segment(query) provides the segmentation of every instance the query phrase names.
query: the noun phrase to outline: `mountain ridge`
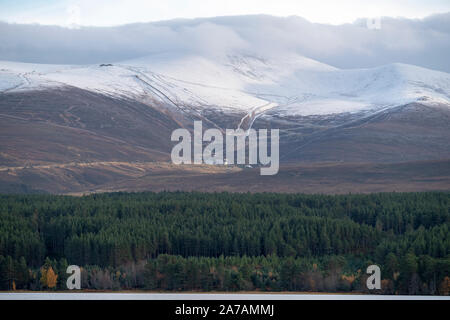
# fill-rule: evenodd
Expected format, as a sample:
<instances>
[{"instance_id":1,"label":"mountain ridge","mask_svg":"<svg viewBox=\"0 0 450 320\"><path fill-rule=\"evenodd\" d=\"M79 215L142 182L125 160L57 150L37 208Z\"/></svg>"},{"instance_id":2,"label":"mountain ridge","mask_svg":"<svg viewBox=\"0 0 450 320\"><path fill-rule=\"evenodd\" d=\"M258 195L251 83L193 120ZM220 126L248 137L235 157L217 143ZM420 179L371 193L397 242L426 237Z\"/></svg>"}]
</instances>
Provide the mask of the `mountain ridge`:
<instances>
[{"instance_id":1,"label":"mountain ridge","mask_svg":"<svg viewBox=\"0 0 450 320\"><path fill-rule=\"evenodd\" d=\"M0 92L10 92L70 86L118 97L126 97L140 101L149 96L162 102L179 107L191 107L195 109L214 108L240 112L245 111L252 111L263 106L265 110L277 109L280 114L293 115L323 115L335 113L360 111L387 105L395 106L418 101L446 104L450 102L450 74L400 63L394 63L374 68L341 70L301 56L282 57L278 60L270 60L261 56L239 55L228 55L215 61L199 56L189 56L177 58L148 57L120 63L84 66L68 66L43 65L0 62Z\"/></svg>"},{"instance_id":2,"label":"mountain ridge","mask_svg":"<svg viewBox=\"0 0 450 320\"><path fill-rule=\"evenodd\" d=\"M225 50L195 51L171 50L137 58L81 65L36 64L0 61L0 190L26 192L78 193L123 190L177 190L177 183L191 183L191 187L214 191L265 191L282 190L286 192L353 192L443 190L450 188L447 169L450 152L450 74L403 63L391 63L371 68L341 69L290 51L231 48ZM203 120L203 128L232 129L280 129L280 175L272 179L261 178L252 168L209 166L170 166L171 132L179 127L193 131L193 122ZM210 188L200 185L211 183L211 179L217 179ZM204 32L217 27L202 26ZM359 172L352 173L352 167Z\"/></svg>"}]
</instances>

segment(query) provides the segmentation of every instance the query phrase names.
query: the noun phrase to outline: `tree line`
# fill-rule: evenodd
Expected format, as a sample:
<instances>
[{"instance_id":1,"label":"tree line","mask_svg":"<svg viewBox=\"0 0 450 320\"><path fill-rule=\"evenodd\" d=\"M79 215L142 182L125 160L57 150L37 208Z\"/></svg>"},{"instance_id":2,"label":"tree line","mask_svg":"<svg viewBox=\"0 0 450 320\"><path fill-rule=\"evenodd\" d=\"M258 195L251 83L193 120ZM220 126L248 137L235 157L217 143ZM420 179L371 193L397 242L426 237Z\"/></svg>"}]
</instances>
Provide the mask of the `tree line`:
<instances>
[{"instance_id":1,"label":"tree line","mask_svg":"<svg viewBox=\"0 0 450 320\"><path fill-rule=\"evenodd\" d=\"M17 289L65 289L65 268L69 264L82 265L84 289L225 290L365 291L365 268L370 264L378 264L382 270L384 293L447 294L450 287L450 239L449 235L450 215L450 194L446 192L412 193L388 193L364 195L346 195L256 194L165 192L155 192L98 194L80 197L45 195L0 195L0 289L12 290Z\"/></svg>"}]
</instances>

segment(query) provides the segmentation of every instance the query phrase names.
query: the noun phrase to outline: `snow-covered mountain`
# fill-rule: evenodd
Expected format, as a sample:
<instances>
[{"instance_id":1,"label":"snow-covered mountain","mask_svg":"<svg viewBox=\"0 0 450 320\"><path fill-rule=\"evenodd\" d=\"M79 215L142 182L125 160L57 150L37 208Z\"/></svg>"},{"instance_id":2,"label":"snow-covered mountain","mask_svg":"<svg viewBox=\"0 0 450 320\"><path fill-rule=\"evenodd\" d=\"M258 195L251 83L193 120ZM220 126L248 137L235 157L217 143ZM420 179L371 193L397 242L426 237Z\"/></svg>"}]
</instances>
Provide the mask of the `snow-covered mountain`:
<instances>
[{"instance_id":1,"label":"snow-covered mountain","mask_svg":"<svg viewBox=\"0 0 450 320\"><path fill-rule=\"evenodd\" d=\"M81 66L32 64L0 61L0 92L17 92L58 88L68 86L75 87L115 97L133 99L140 101L156 100L184 111L208 109L218 109L231 112L252 112L259 114L270 110L271 114L275 113L280 116L297 116L322 115L369 110L401 105L416 101L450 104L450 74L405 64L390 64L375 68L342 70L295 54L288 54L277 57L266 57L262 54L239 53L210 57L200 55L163 53L111 64L101 64Z\"/></svg>"},{"instance_id":2,"label":"snow-covered mountain","mask_svg":"<svg viewBox=\"0 0 450 320\"><path fill-rule=\"evenodd\" d=\"M0 191L25 192L40 190L57 193L114 190L160 190L177 189L182 182L180 167L170 165L172 131L180 127L192 130L194 120L202 120L205 128L280 129L280 174L269 182L258 175L252 178L252 169L237 170L236 174L222 168L187 168L185 184L190 187L202 185L207 190L311 191L320 192L327 190L334 192L447 190L450 153L450 77L447 53L450 42L450 27L447 14L420 20L382 18L381 30L369 30L365 23L331 26L311 23L298 17L280 18L265 16L224 17L137 24L106 28L83 27L75 29L47 26L0 24ZM213 179L220 188L210 187Z\"/></svg>"}]
</instances>

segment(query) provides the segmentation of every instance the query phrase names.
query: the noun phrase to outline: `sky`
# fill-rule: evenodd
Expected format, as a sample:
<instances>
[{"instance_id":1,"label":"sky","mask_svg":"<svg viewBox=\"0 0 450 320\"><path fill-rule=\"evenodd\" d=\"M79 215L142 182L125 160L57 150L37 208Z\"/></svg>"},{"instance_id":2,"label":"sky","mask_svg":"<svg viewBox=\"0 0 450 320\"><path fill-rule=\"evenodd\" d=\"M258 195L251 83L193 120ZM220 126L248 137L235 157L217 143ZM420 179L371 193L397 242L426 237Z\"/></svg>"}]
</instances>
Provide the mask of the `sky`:
<instances>
[{"instance_id":1,"label":"sky","mask_svg":"<svg viewBox=\"0 0 450 320\"><path fill-rule=\"evenodd\" d=\"M249 54L282 60L286 54L297 54L343 69L374 67L392 63L405 63L450 73L450 0L406 1L370 0L378 6L372 10L368 1L335 0L331 1L255 0L199 1L161 0L157 1L79 0L36 0L30 1L0 0L0 60L52 64L80 64L113 63L167 53L181 56L198 55L209 59L230 54ZM370 24L365 17L380 17L377 24Z\"/></svg>"},{"instance_id":2,"label":"sky","mask_svg":"<svg viewBox=\"0 0 450 320\"><path fill-rule=\"evenodd\" d=\"M47 25L56 25L69 27L80 26L114 26L138 22L145 22L167 20L179 18L190 18L259 14L264 14L285 17L295 15L300 16L312 22L328 24L335 24L352 23L358 18L383 16L390 17L423 18L435 13L450 12L450 0L344 0L216 0L88 0L0 0L0 21L12 23L37 23Z\"/></svg>"}]
</instances>

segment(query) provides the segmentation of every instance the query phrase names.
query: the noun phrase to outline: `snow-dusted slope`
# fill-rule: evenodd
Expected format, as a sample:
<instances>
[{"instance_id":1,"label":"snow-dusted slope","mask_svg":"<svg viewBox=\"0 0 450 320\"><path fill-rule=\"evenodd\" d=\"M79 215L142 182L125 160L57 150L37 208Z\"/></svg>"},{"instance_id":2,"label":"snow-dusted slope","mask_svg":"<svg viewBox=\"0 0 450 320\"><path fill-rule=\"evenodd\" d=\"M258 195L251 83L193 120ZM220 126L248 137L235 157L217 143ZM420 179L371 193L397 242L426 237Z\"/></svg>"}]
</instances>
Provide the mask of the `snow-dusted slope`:
<instances>
[{"instance_id":1,"label":"snow-dusted slope","mask_svg":"<svg viewBox=\"0 0 450 320\"><path fill-rule=\"evenodd\" d=\"M156 99L181 109L218 108L231 111L262 112L269 110L281 115L319 115L358 111L402 104L418 100L435 102L450 103L450 74L403 64L392 64L370 69L341 70L298 55L290 55L268 58L261 55L239 53L207 58L198 55L162 54L106 65L73 66L55 65L42 65L6 62L0 62L0 91L5 92L38 89L49 89L64 86L73 86L110 95L140 100Z\"/></svg>"},{"instance_id":2,"label":"snow-dusted slope","mask_svg":"<svg viewBox=\"0 0 450 320\"><path fill-rule=\"evenodd\" d=\"M337 70L325 72L313 72L295 71L281 82L278 94L291 99L285 103L281 102L278 110L281 114L314 115L347 112L357 111L387 106L396 106L419 100L424 101L450 103L450 74L426 69L414 66L402 64L391 64L371 69Z\"/></svg>"}]
</instances>

